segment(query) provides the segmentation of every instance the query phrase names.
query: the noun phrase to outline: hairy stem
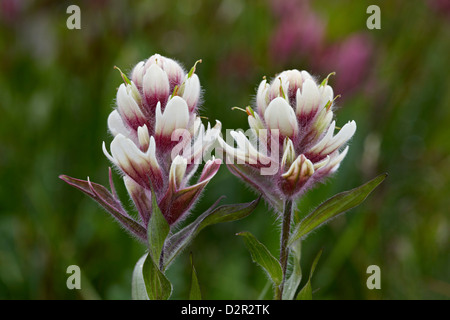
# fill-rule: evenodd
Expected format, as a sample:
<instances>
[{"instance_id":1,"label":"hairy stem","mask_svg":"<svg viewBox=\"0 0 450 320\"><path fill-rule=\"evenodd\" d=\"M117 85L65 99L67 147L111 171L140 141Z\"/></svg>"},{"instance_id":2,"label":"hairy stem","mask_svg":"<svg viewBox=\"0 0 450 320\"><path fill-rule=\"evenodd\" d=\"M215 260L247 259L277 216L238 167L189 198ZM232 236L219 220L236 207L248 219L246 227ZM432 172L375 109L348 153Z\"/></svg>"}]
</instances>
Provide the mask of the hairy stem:
<instances>
[{"instance_id":1,"label":"hairy stem","mask_svg":"<svg viewBox=\"0 0 450 320\"><path fill-rule=\"evenodd\" d=\"M293 202L290 200L285 200L282 225L281 241L280 246L280 263L282 268L283 276L281 283L276 290L276 300L282 300L282 296L285 282L286 278L286 273L289 254L289 250L287 245L290 233L292 214Z\"/></svg>"}]
</instances>

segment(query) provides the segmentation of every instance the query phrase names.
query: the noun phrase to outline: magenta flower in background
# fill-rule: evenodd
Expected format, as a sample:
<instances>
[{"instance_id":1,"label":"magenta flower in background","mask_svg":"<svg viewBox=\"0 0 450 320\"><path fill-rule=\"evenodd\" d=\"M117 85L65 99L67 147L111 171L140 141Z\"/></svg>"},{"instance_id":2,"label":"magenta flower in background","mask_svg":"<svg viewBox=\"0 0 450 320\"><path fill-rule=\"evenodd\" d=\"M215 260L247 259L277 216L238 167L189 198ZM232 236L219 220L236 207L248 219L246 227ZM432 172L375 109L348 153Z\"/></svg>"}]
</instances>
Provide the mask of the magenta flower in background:
<instances>
[{"instance_id":1,"label":"magenta flower in background","mask_svg":"<svg viewBox=\"0 0 450 320\"><path fill-rule=\"evenodd\" d=\"M326 72L332 68L336 73L336 91L341 93L342 95L347 96L363 85L367 80L372 62L373 44L370 38L365 33L357 33L349 36L343 40L329 46L313 63L320 70Z\"/></svg>"},{"instance_id":2,"label":"magenta flower in background","mask_svg":"<svg viewBox=\"0 0 450 320\"><path fill-rule=\"evenodd\" d=\"M313 57L321 52L324 42L325 30L326 26L322 19L310 8L309 2L305 1L294 1L287 0L283 1L272 1L273 10L279 19L279 23L276 27L274 32L270 40L270 53L273 60L282 64L292 60L305 59L309 57Z\"/></svg>"},{"instance_id":3,"label":"magenta flower in background","mask_svg":"<svg viewBox=\"0 0 450 320\"><path fill-rule=\"evenodd\" d=\"M427 3L435 12L444 16L449 17L450 15L450 1L446 0L428 0Z\"/></svg>"},{"instance_id":4,"label":"magenta flower in background","mask_svg":"<svg viewBox=\"0 0 450 320\"><path fill-rule=\"evenodd\" d=\"M270 41L270 51L273 60L278 62L280 66L285 66L293 62L297 65L299 60L303 61L308 64L314 69L324 74L328 74L332 70L336 72L335 83L335 88L345 99L358 88L362 88L366 83L372 65L374 46L369 36L365 33L358 33L347 36L337 42L331 43L326 39L326 23L313 9L308 1L283 0L279 1L271 1L273 10L279 21Z\"/></svg>"}]
</instances>

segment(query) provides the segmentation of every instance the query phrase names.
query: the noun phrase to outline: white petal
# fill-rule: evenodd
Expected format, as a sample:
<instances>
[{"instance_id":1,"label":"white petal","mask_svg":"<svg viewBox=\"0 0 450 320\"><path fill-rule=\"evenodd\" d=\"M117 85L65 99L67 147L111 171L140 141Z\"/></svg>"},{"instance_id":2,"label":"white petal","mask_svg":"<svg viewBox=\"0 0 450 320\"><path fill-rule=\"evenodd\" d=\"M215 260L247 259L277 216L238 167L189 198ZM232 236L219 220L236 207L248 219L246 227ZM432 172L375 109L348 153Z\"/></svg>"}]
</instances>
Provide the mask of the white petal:
<instances>
[{"instance_id":1,"label":"white petal","mask_svg":"<svg viewBox=\"0 0 450 320\"><path fill-rule=\"evenodd\" d=\"M170 171L169 178L172 184L178 189L180 188L183 178L184 178L187 166L187 161L188 160L183 157L178 155L179 156L176 156L171 165Z\"/></svg>"},{"instance_id":2,"label":"white petal","mask_svg":"<svg viewBox=\"0 0 450 320\"><path fill-rule=\"evenodd\" d=\"M256 102L258 110L258 112L262 115L263 115L267 107L268 101L268 88L267 81L263 80L260 84L257 91Z\"/></svg>"},{"instance_id":3,"label":"white petal","mask_svg":"<svg viewBox=\"0 0 450 320\"><path fill-rule=\"evenodd\" d=\"M314 168L316 171L321 168L327 166L330 161L330 157L328 154L326 157L318 162L314 163Z\"/></svg>"},{"instance_id":4,"label":"white petal","mask_svg":"<svg viewBox=\"0 0 450 320\"><path fill-rule=\"evenodd\" d=\"M230 133L235 140L238 146L238 149L243 152L246 156L246 159L247 163L252 164L256 164L258 159L259 153L257 150L250 142L243 132L239 131L231 131Z\"/></svg>"},{"instance_id":5,"label":"white petal","mask_svg":"<svg viewBox=\"0 0 450 320\"><path fill-rule=\"evenodd\" d=\"M143 121L144 116L135 100L129 93L125 84L121 84L118 90L117 95L117 103L118 109L121 115L125 117L131 122L135 122L139 123Z\"/></svg>"},{"instance_id":6,"label":"white petal","mask_svg":"<svg viewBox=\"0 0 450 320\"><path fill-rule=\"evenodd\" d=\"M103 152L108 159L114 164L117 165L117 161L113 158L107 150L105 144L105 143L103 140L102 147Z\"/></svg>"},{"instance_id":7,"label":"white petal","mask_svg":"<svg viewBox=\"0 0 450 320\"><path fill-rule=\"evenodd\" d=\"M142 126L138 127L137 133L140 146L144 152L148 149L149 144L150 140L149 132L147 127L145 124Z\"/></svg>"},{"instance_id":8,"label":"white petal","mask_svg":"<svg viewBox=\"0 0 450 320\"><path fill-rule=\"evenodd\" d=\"M351 121L344 125L344 126L332 139L324 151L326 153L330 153L344 145L353 136L356 131L356 123L355 121Z\"/></svg>"},{"instance_id":9,"label":"white petal","mask_svg":"<svg viewBox=\"0 0 450 320\"><path fill-rule=\"evenodd\" d=\"M155 130L157 134L161 134L167 136L171 136L172 132L178 129L186 129L188 125L189 121L189 113L188 106L185 100L178 96L174 96L173 98L169 100L166 106L163 114L161 114L161 110L160 103L158 103L155 116L156 116Z\"/></svg>"},{"instance_id":10,"label":"white petal","mask_svg":"<svg viewBox=\"0 0 450 320\"><path fill-rule=\"evenodd\" d=\"M320 101L319 108L324 108L328 102L333 100L333 89L328 85L325 86L320 88L320 92L321 96Z\"/></svg>"},{"instance_id":11,"label":"white petal","mask_svg":"<svg viewBox=\"0 0 450 320\"><path fill-rule=\"evenodd\" d=\"M329 127L327 132L325 135L315 146L311 148L309 152L314 153L322 153L323 151L327 146L330 142L333 136L335 128L335 121L333 121Z\"/></svg>"},{"instance_id":12,"label":"white petal","mask_svg":"<svg viewBox=\"0 0 450 320\"><path fill-rule=\"evenodd\" d=\"M281 134L285 136L292 136L298 133L298 126L296 116L292 108L284 98L278 97L271 101L264 114L264 118L267 125L271 129L279 129Z\"/></svg>"},{"instance_id":13,"label":"white petal","mask_svg":"<svg viewBox=\"0 0 450 320\"><path fill-rule=\"evenodd\" d=\"M155 133L161 134L162 127L163 117L161 110L161 104L162 103L158 102L155 111Z\"/></svg>"},{"instance_id":14,"label":"white petal","mask_svg":"<svg viewBox=\"0 0 450 320\"><path fill-rule=\"evenodd\" d=\"M223 138L219 136L217 140L221 148L225 151L225 153L227 157L226 163L235 163L234 160L237 160L237 163L246 163L247 158L245 153L241 150L232 146L231 146L223 140Z\"/></svg>"},{"instance_id":15,"label":"white petal","mask_svg":"<svg viewBox=\"0 0 450 320\"><path fill-rule=\"evenodd\" d=\"M313 80L312 76L306 71L302 70L304 71L301 71L301 75L302 75L303 82L307 79Z\"/></svg>"},{"instance_id":16,"label":"white petal","mask_svg":"<svg viewBox=\"0 0 450 320\"><path fill-rule=\"evenodd\" d=\"M120 134L114 138L111 144L111 153L113 157L122 170L133 178L134 180L139 181L145 174L149 168L149 162L147 158L144 153L142 153L134 143L134 142Z\"/></svg>"},{"instance_id":17,"label":"white petal","mask_svg":"<svg viewBox=\"0 0 450 320\"><path fill-rule=\"evenodd\" d=\"M296 154L295 153L294 146L292 140L288 138L286 138L284 142L283 149L284 150L281 162L281 167L283 168L288 165L289 166L294 162Z\"/></svg>"},{"instance_id":18,"label":"white petal","mask_svg":"<svg viewBox=\"0 0 450 320\"><path fill-rule=\"evenodd\" d=\"M343 151L339 153L339 155L330 160L330 165L334 167L337 165L339 165L346 156L348 152L349 146L346 146L344 150Z\"/></svg>"},{"instance_id":19,"label":"white petal","mask_svg":"<svg viewBox=\"0 0 450 320\"><path fill-rule=\"evenodd\" d=\"M145 73L143 80L143 88L146 96L154 96L159 97L164 96L168 96L169 92L170 86L167 74L156 64L151 64Z\"/></svg>"},{"instance_id":20,"label":"white petal","mask_svg":"<svg viewBox=\"0 0 450 320\"><path fill-rule=\"evenodd\" d=\"M153 136L150 137L149 145L147 150L146 155L150 161L151 166L156 169L156 168L159 169L160 168L156 157L156 145L155 140Z\"/></svg>"},{"instance_id":21,"label":"white petal","mask_svg":"<svg viewBox=\"0 0 450 320\"><path fill-rule=\"evenodd\" d=\"M195 108L196 107L199 100L201 91L200 82L198 77L195 73L193 75L185 80L184 85L185 85L183 95L182 94L183 99L185 99L189 107L189 111L192 112Z\"/></svg>"},{"instance_id":22,"label":"white petal","mask_svg":"<svg viewBox=\"0 0 450 320\"><path fill-rule=\"evenodd\" d=\"M145 68L144 69L145 63L144 61L141 61L134 67L132 73L131 78L134 83L140 87L142 87L143 79Z\"/></svg>"},{"instance_id":23,"label":"white petal","mask_svg":"<svg viewBox=\"0 0 450 320\"><path fill-rule=\"evenodd\" d=\"M319 106L320 99L319 90L315 82L311 79L306 79L302 87L301 94L297 96L297 101L296 114L309 114L317 110Z\"/></svg>"},{"instance_id":24,"label":"white petal","mask_svg":"<svg viewBox=\"0 0 450 320\"><path fill-rule=\"evenodd\" d=\"M174 60L167 57L164 61L164 71L167 73L169 80L173 85L181 83L182 80L185 73L185 72L181 65Z\"/></svg>"},{"instance_id":25,"label":"white petal","mask_svg":"<svg viewBox=\"0 0 450 320\"><path fill-rule=\"evenodd\" d=\"M282 173L282 177L286 179L291 181L296 182L307 179L308 178L314 173L314 167L311 161L308 159L302 154L302 155L298 156L296 160L293 162L288 171L283 174Z\"/></svg>"},{"instance_id":26,"label":"white petal","mask_svg":"<svg viewBox=\"0 0 450 320\"><path fill-rule=\"evenodd\" d=\"M115 111L112 111L108 117L107 122L110 133L114 136L115 136L120 133L126 136L128 136L130 133L129 129L125 126L121 117L118 111L114 110Z\"/></svg>"},{"instance_id":27,"label":"white petal","mask_svg":"<svg viewBox=\"0 0 450 320\"><path fill-rule=\"evenodd\" d=\"M269 91L269 100L273 100L277 97L283 97L284 94L284 98L288 99L289 80L287 71L284 71L276 76L272 81Z\"/></svg>"}]
</instances>

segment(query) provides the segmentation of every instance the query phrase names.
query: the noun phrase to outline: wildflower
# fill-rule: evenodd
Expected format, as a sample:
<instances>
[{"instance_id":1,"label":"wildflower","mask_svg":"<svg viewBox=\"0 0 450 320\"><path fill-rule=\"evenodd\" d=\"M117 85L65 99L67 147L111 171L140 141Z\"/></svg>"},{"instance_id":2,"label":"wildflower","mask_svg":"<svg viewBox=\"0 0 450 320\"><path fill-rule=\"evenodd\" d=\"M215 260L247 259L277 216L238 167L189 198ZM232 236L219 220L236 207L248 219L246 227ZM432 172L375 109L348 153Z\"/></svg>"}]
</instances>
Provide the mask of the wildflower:
<instances>
[{"instance_id":1,"label":"wildflower","mask_svg":"<svg viewBox=\"0 0 450 320\"><path fill-rule=\"evenodd\" d=\"M125 186L140 216L136 220L126 213L115 192L110 178L112 194L103 186L61 175L62 179L86 193L108 210L126 229L143 241L147 240L147 226L152 210L152 196L156 197L158 207L170 226L179 222L189 213L202 191L219 169L222 160L213 158L206 162L197 182L192 185L188 182L198 168L205 150L214 143L221 129L220 121L212 129L209 123L206 129L196 112L201 92L200 83L194 68L188 73L174 60L155 54L145 61L139 62L134 68L131 74L131 80L121 73L124 80L117 92L116 102L117 106L108 117L108 128L113 137L109 153L104 142L102 151L117 169L122 173Z\"/></svg>"},{"instance_id":2,"label":"wildflower","mask_svg":"<svg viewBox=\"0 0 450 320\"><path fill-rule=\"evenodd\" d=\"M257 91L255 113L251 108L247 108L248 118L252 136L250 140L241 132L231 131L232 135L237 144L236 148L226 143L223 139L219 138L219 142L227 156L227 165L232 173L242 179L264 195L267 201L281 213L285 201L295 201L307 190L335 172L346 155L348 150L347 144L355 132L356 124L353 120L346 124L335 134L337 128L333 119L333 90L328 84L328 77L319 85L307 71L289 70L281 73L269 83L264 79L260 84ZM270 165L273 170L267 171Z\"/></svg>"}]
</instances>

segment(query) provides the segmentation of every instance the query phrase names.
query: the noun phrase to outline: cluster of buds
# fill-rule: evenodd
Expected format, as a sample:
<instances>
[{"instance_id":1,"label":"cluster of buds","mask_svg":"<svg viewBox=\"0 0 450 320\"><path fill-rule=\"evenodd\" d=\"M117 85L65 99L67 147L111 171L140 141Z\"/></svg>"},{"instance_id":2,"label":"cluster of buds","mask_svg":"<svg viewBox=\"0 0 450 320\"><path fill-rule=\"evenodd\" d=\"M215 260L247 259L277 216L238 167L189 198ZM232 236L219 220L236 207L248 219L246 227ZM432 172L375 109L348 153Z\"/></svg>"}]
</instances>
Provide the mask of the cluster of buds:
<instances>
[{"instance_id":1,"label":"cluster of buds","mask_svg":"<svg viewBox=\"0 0 450 320\"><path fill-rule=\"evenodd\" d=\"M108 127L114 138L111 144L111 155L107 152L104 143L103 148L105 154L124 174L125 185L135 204L144 225L148 224L149 214L151 210L151 189L156 195L158 205L170 226L180 220L190 209L206 185L219 169L221 161L213 158L206 163L196 185L189 186L188 183L201 161L204 151L216 140L221 128L219 121L213 129L208 125L207 130L196 113L201 91L199 79L195 72L195 65L188 74L173 60L156 54L135 66L132 72L130 81L125 78L117 93L117 109L112 112L108 119ZM181 142L177 138L182 138L183 149L174 148ZM180 151L194 150L188 153Z\"/></svg>"},{"instance_id":2,"label":"cluster of buds","mask_svg":"<svg viewBox=\"0 0 450 320\"><path fill-rule=\"evenodd\" d=\"M333 119L333 106L334 100L332 88L328 84L328 77L318 84L307 71L289 70L279 74L269 84L265 78L258 87L256 99L257 112L247 107L248 120L250 127L251 137L247 137L244 133L232 130L231 135L236 142L237 147L219 138L220 143L227 156L227 165L232 173L242 179L264 195L267 201L280 212L286 200L294 200L315 184L322 181L336 171L348 150L347 143L356 131L356 123L352 121L346 124L334 135L337 128Z\"/></svg>"},{"instance_id":3,"label":"cluster of buds","mask_svg":"<svg viewBox=\"0 0 450 320\"><path fill-rule=\"evenodd\" d=\"M108 129L114 137L111 143L109 153L103 142L103 152L122 174L125 186L139 214L136 223L146 230L152 210L152 196L156 196L157 204L170 226L174 225L187 215L205 187L219 169L222 160L213 157L206 162L197 182L191 186L189 180L197 170L207 149L216 141L222 126L219 121L212 129L209 123L206 129L196 112L201 92L199 79L195 72L195 65L188 73L174 60L155 54L148 59L137 64L134 68L129 79L121 72L124 81L118 89L116 101L117 107L108 117ZM146 232L137 233L134 226L131 231L146 241ZM66 177L66 181L75 186L74 179L70 180ZM126 214L124 208L118 208L120 214ZM111 200L118 207L117 199ZM124 226L130 229L129 223ZM131 218L127 215L127 222ZM119 222L124 223L119 217Z\"/></svg>"}]
</instances>

